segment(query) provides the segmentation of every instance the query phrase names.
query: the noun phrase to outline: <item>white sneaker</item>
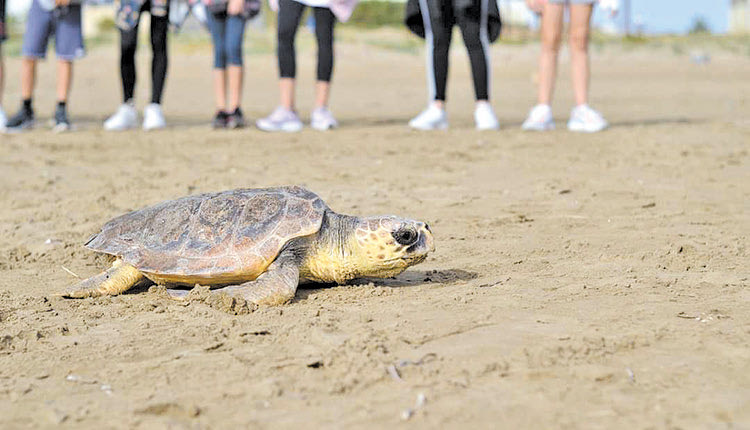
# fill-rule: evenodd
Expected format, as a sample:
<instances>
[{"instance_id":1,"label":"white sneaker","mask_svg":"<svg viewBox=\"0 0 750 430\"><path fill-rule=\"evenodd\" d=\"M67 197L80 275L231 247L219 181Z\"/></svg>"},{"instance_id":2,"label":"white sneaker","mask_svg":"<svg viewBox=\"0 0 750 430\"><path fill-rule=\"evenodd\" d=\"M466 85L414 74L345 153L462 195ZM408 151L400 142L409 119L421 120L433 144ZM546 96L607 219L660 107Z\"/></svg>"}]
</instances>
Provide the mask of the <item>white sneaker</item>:
<instances>
[{"instance_id":1,"label":"white sneaker","mask_svg":"<svg viewBox=\"0 0 750 430\"><path fill-rule=\"evenodd\" d=\"M448 121L447 114L444 109L439 108L432 104L430 106L409 122L409 126L415 129L422 130L443 130L448 128Z\"/></svg>"},{"instance_id":2,"label":"white sneaker","mask_svg":"<svg viewBox=\"0 0 750 430\"><path fill-rule=\"evenodd\" d=\"M330 111L330 110L325 107L319 107L314 110L311 115L311 127L317 130L324 131L334 128L338 127L338 123Z\"/></svg>"},{"instance_id":3,"label":"white sneaker","mask_svg":"<svg viewBox=\"0 0 750 430\"><path fill-rule=\"evenodd\" d=\"M123 103L115 113L104 122L104 129L108 131L120 131L130 129L136 127L137 123L137 112L132 103Z\"/></svg>"},{"instance_id":4,"label":"white sneaker","mask_svg":"<svg viewBox=\"0 0 750 430\"><path fill-rule=\"evenodd\" d=\"M261 130L269 132L283 131L286 132L298 132L303 128L303 124L295 112L286 108L279 106L267 117L256 120L256 126Z\"/></svg>"},{"instance_id":5,"label":"white sneaker","mask_svg":"<svg viewBox=\"0 0 750 430\"><path fill-rule=\"evenodd\" d=\"M151 130L166 128L166 123L160 104L150 103L144 109L144 116L142 128L147 131Z\"/></svg>"},{"instance_id":6,"label":"white sneaker","mask_svg":"<svg viewBox=\"0 0 750 430\"><path fill-rule=\"evenodd\" d=\"M487 102L479 102L476 106L474 114L475 123L478 130L495 130L499 129L499 123L491 105Z\"/></svg>"},{"instance_id":7,"label":"white sneaker","mask_svg":"<svg viewBox=\"0 0 750 430\"><path fill-rule=\"evenodd\" d=\"M4 131L7 125L7 117L5 113L2 108L1 106L0 108L0 132Z\"/></svg>"},{"instance_id":8,"label":"white sneaker","mask_svg":"<svg viewBox=\"0 0 750 430\"><path fill-rule=\"evenodd\" d=\"M601 114L585 104L575 107L571 112L571 116L568 125L568 130L576 132L583 132L592 133L601 131L608 127L608 124Z\"/></svg>"},{"instance_id":9,"label":"white sneaker","mask_svg":"<svg viewBox=\"0 0 750 430\"><path fill-rule=\"evenodd\" d=\"M545 131L554 130L555 126L550 106L544 104L540 104L535 106L531 109L527 118L522 125L522 130L529 131Z\"/></svg>"}]
</instances>

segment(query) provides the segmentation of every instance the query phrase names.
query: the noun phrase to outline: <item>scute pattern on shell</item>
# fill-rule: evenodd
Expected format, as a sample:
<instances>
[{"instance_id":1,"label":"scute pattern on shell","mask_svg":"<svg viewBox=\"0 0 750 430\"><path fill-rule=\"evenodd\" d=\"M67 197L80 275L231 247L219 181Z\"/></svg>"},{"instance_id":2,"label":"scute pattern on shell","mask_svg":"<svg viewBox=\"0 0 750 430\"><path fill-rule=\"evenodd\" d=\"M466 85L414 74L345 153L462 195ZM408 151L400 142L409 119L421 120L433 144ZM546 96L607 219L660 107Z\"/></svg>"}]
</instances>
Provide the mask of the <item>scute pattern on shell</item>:
<instances>
[{"instance_id":1,"label":"scute pattern on shell","mask_svg":"<svg viewBox=\"0 0 750 430\"><path fill-rule=\"evenodd\" d=\"M106 223L98 233L85 244L89 249L121 257L127 263L148 274L169 275L172 279L184 276L187 283L196 277L208 279L230 275L253 279L263 272L289 240L317 233L320 228L327 205L315 194L301 187L282 187L263 189L241 189L186 197L161 203L117 217Z\"/></svg>"}]
</instances>

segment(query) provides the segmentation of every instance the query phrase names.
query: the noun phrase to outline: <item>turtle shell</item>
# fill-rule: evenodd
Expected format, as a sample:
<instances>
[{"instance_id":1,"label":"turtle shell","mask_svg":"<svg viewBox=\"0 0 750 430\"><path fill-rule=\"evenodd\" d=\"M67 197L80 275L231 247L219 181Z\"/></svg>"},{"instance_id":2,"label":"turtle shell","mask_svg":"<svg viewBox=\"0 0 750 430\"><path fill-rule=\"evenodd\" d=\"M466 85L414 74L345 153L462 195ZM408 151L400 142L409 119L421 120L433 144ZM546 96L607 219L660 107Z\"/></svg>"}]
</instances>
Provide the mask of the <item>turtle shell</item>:
<instances>
[{"instance_id":1,"label":"turtle shell","mask_svg":"<svg viewBox=\"0 0 750 430\"><path fill-rule=\"evenodd\" d=\"M215 285L245 282L257 278L270 265L287 242L295 238L312 235L320 229L324 213L330 209L317 195L303 188L295 187L261 189L241 189L191 196L164 202L114 218L105 224L100 231L86 243L86 248L119 257L125 262L135 267L156 283L192 285L196 283Z\"/></svg>"}]
</instances>

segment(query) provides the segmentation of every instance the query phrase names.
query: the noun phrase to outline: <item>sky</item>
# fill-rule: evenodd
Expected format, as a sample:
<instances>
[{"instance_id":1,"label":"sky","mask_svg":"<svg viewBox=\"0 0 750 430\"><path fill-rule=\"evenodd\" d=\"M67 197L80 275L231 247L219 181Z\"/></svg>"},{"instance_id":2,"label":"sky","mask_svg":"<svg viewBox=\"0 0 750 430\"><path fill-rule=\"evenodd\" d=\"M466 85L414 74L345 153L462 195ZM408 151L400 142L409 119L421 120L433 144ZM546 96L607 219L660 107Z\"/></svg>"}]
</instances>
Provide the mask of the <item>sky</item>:
<instances>
[{"instance_id":1,"label":"sky","mask_svg":"<svg viewBox=\"0 0 750 430\"><path fill-rule=\"evenodd\" d=\"M696 17L701 16L705 18L713 32L720 33L726 32L728 27L728 14L731 0L631 0L632 10L632 20L641 22L646 33L686 33ZM15 0L9 2L11 13L18 14L28 9L29 0ZM605 14L598 10L594 19L598 23L602 23L605 19ZM617 23L621 26L623 15L619 15ZM620 0L621 5L628 0Z\"/></svg>"},{"instance_id":2,"label":"sky","mask_svg":"<svg viewBox=\"0 0 750 430\"><path fill-rule=\"evenodd\" d=\"M631 22L641 21L646 33L686 33L696 17L703 17L707 21L712 32L719 33L726 33L728 26L730 0L631 0ZM595 22L601 22L605 15L600 9L595 16ZM621 13L617 21L621 26L623 17ZM620 0L621 10L623 5L625 0Z\"/></svg>"}]
</instances>

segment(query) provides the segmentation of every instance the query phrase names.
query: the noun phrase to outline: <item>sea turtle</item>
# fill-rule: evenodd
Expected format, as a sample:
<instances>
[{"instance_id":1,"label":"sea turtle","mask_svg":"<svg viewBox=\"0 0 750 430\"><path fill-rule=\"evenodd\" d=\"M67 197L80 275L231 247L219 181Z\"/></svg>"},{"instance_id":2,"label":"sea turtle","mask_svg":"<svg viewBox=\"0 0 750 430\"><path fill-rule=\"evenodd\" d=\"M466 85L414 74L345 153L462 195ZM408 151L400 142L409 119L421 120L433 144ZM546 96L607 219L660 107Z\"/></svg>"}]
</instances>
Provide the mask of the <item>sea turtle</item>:
<instances>
[{"instance_id":1,"label":"sea turtle","mask_svg":"<svg viewBox=\"0 0 750 430\"><path fill-rule=\"evenodd\" d=\"M428 253L434 250L432 233L426 223L392 216L358 217L335 213L313 192L297 186L262 189L241 189L184 197L125 214L109 221L84 246L115 258L111 268L81 282L62 296L72 298L119 294L145 281L168 286L191 286L198 284L218 288L211 291L240 297L255 304L280 304L293 299L300 280L342 284L357 277L391 277L426 259ZM185 298L187 290L167 289L174 298Z\"/></svg>"}]
</instances>

